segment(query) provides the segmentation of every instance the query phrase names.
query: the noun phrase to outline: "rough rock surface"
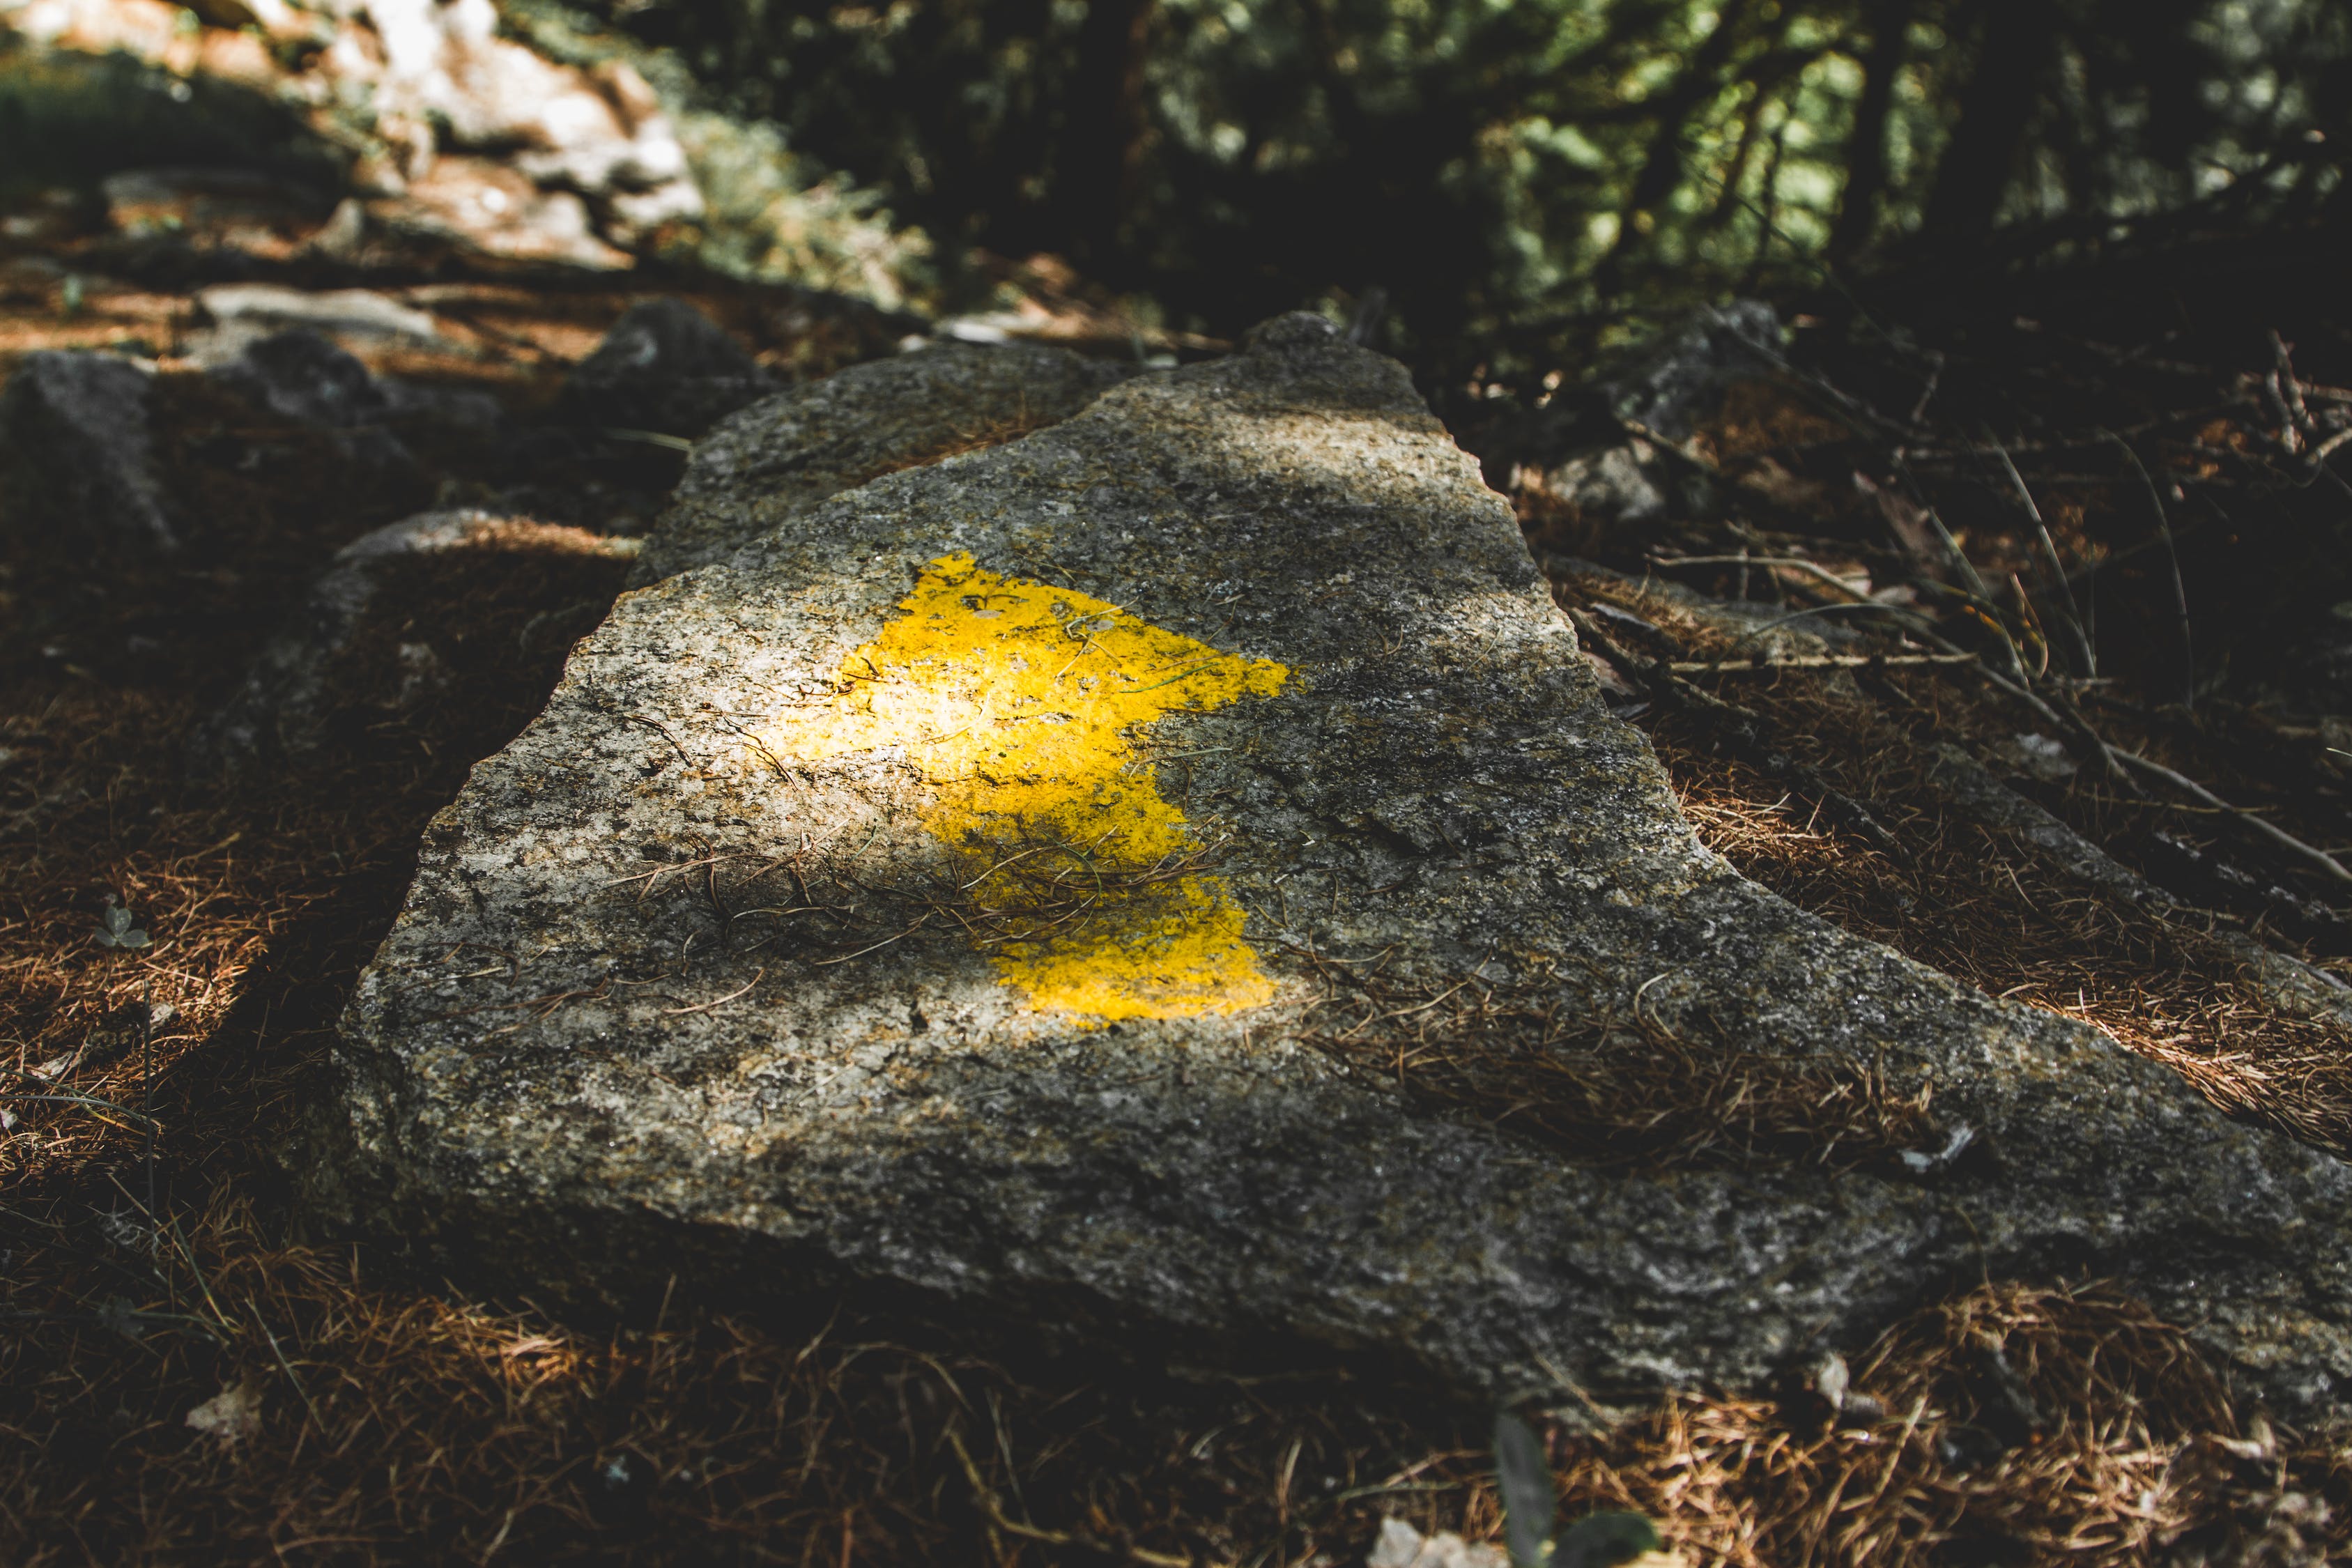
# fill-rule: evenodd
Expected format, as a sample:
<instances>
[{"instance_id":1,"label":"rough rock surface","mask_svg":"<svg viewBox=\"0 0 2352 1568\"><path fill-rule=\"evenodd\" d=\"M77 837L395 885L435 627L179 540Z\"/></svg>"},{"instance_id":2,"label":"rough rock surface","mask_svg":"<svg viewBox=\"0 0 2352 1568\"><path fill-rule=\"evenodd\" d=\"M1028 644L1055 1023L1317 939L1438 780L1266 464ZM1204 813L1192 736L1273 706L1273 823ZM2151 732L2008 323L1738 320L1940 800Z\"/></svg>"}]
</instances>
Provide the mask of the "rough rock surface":
<instances>
[{"instance_id":1,"label":"rough rock surface","mask_svg":"<svg viewBox=\"0 0 2352 1568\"><path fill-rule=\"evenodd\" d=\"M638 567L635 581L644 583L724 557L733 550L833 496L883 474L994 444L1068 417L1138 371L1137 367L1039 346L950 344L862 364L760 402L722 424L700 444Z\"/></svg>"},{"instance_id":2,"label":"rough rock surface","mask_svg":"<svg viewBox=\"0 0 2352 1568\"><path fill-rule=\"evenodd\" d=\"M374 530L342 549L314 584L301 609L262 649L231 700L192 739L189 763L199 773L236 772L259 764L299 762L326 745L333 721L360 706L392 711L413 704L447 674L434 642L465 628L445 624L464 617L465 606L451 602L437 622L418 626L408 605L389 617L381 605L389 578L402 564L433 557L463 556L476 577L511 574L548 578L550 558L628 559L639 542L599 536L580 529L468 510L427 512ZM380 670L362 673L358 651L373 629L375 641L390 641L392 657Z\"/></svg>"},{"instance_id":3,"label":"rough rock surface","mask_svg":"<svg viewBox=\"0 0 2352 1568\"><path fill-rule=\"evenodd\" d=\"M175 552L181 544L179 527L157 469L151 421L151 371L114 355L79 351L37 353L25 357L0 395L0 489L8 496L8 516L18 527L47 527L64 549L87 554L119 552Z\"/></svg>"},{"instance_id":4,"label":"rough rock surface","mask_svg":"<svg viewBox=\"0 0 2352 1568\"><path fill-rule=\"evenodd\" d=\"M563 399L578 416L602 424L698 437L719 419L775 390L775 381L733 337L687 301L666 297L639 303L626 310L595 351L576 367L565 384Z\"/></svg>"},{"instance_id":5,"label":"rough rock surface","mask_svg":"<svg viewBox=\"0 0 2352 1568\"><path fill-rule=\"evenodd\" d=\"M2091 1031L1985 995L1807 916L1739 878L1697 844L1640 734L1605 712L1593 677L1498 500L1446 439L1396 365L1286 317L1240 354L1102 395L1084 413L1019 442L879 480L795 514L721 563L626 596L576 653L546 712L489 762L430 831L406 910L363 976L343 1026L346 1118L310 1174L327 1212L404 1237L437 1260L586 1297L657 1296L674 1270L775 1298L853 1279L1019 1319L1214 1347L1306 1342L1380 1352L1475 1390L1752 1383L1823 1341L1850 1347L1919 1300L1984 1279L2105 1276L2126 1281L2269 1398L2336 1411L2352 1370L2352 1175L2291 1140L2228 1121L2169 1073ZM1703 1113L1681 1098L1640 1099L1642 1057L1610 1058L1581 1021L1605 1017L1761 1091L1780 1074L1823 1100L1933 1091L1932 1110L1832 1152L1800 1136L1659 1147L1633 1157L1547 1089L1595 1060L1632 1061L1634 1117ZM1434 1055L1496 1068L1523 1111L1498 1125L1396 1089ZM730 503L752 511L778 481L740 421Z\"/></svg>"}]
</instances>

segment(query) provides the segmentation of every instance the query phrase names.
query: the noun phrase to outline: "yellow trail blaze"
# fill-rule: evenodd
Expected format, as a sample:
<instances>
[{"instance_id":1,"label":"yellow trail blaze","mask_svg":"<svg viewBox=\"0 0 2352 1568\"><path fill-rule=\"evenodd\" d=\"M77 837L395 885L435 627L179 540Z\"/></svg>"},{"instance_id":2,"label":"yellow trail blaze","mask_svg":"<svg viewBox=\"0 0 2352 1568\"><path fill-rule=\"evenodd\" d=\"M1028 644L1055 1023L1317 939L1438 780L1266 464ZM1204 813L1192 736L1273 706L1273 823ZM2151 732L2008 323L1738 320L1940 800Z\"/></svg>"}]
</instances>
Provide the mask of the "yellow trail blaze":
<instances>
[{"instance_id":1,"label":"yellow trail blaze","mask_svg":"<svg viewBox=\"0 0 2352 1568\"><path fill-rule=\"evenodd\" d=\"M1243 936L1243 913L1220 879L1199 869L1200 848L1178 809L1158 794L1153 763L1133 746L1141 728L1168 711L1201 711L1278 690L1289 673L1281 664L1225 654L1083 594L991 573L958 553L933 561L879 635L844 661L841 691L825 710L779 735L777 752L810 761L886 747L900 749L935 791L922 823L952 850L999 973L1035 1005L1109 1019L1227 1014L1270 1001L1274 990Z\"/></svg>"}]
</instances>

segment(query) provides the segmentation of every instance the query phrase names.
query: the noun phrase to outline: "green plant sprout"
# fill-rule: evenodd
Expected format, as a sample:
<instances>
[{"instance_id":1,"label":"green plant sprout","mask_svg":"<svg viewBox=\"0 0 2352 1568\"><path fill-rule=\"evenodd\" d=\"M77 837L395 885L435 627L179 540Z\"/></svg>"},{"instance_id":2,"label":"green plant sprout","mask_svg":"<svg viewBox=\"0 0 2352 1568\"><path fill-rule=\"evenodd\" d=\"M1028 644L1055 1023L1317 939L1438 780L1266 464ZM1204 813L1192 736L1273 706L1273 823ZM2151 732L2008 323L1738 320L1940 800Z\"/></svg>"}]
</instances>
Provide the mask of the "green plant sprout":
<instances>
[{"instance_id":1,"label":"green plant sprout","mask_svg":"<svg viewBox=\"0 0 2352 1568\"><path fill-rule=\"evenodd\" d=\"M129 910L121 905L114 895L109 894L94 937L100 946L110 949L139 950L150 946L150 937L144 930L135 925Z\"/></svg>"},{"instance_id":2,"label":"green plant sprout","mask_svg":"<svg viewBox=\"0 0 2352 1568\"><path fill-rule=\"evenodd\" d=\"M1663 1547L1653 1522L1639 1512L1606 1511L1590 1514L1562 1531L1557 1531L1557 1499L1543 1444L1527 1422L1506 1410L1497 1414L1494 1440L1496 1478L1505 1514L1505 1539L1512 1568L1611 1568Z\"/></svg>"}]
</instances>

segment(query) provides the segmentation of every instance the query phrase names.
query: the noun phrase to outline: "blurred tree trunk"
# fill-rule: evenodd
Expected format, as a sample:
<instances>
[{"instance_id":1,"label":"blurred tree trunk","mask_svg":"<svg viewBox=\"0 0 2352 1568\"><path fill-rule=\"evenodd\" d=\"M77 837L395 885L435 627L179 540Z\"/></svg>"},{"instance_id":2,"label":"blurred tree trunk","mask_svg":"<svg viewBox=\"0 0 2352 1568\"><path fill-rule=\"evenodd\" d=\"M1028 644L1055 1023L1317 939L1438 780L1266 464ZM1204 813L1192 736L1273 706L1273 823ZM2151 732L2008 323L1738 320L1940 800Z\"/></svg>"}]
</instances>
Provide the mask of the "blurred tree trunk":
<instances>
[{"instance_id":1,"label":"blurred tree trunk","mask_svg":"<svg viewBox=\"0 0 2352 1568\"><path fill-rule=\"evenodd\" d=\"M1958 123L1937 173L1923 226L1923 237L1933 244L1975 245L1990 237L2010 184L2053 53L2060 17L2053 0L1987 0L1980 42L1974 68L1961 95Z\"/></svg>"},{"instance_id":2,"label":"blurred tree trunk","mask_svg":"<svg viewBox=\"0 0 2352 1568\"><path fill-rule=\"evenodd\" d=\"M1867 245L1875 228L1888 176L1887 135L1895 83L1905 61L1906 35L1914 9L1914 0L1880 0L1871 9L1872 39L1864 65L1865 76L1848 157L1848 174L1827 251L1832 265L1849 260Z\"/></svg>"},{"instance_id":3,"label":"blurred tree trunk","mask_svg":"<svg viewBox=\"0 0 2352 1568\"><path fill-rule=\"evenodd\" d=\"M1121 225L1131 201L1135 164L1145 129L1144 72L1156 0L1090 0L1076 41L1076 60L1055 172L1055 229L1078 259L1099 270L1118 254Z\"/></svg>"},{"instance_id":4,"label":"blurred tree trunk","mask_svg":"<svg viewBox=\"0 0 2352 1568\"><path fill-rule=\"evenodd\" d=\"M1602 293L1613 293L1622 286L1624 263L1645 241L1658 207L1682 184L1685 167L1685 145L1691 114L1723 89L1725 70L1740 38L1750 0L1726 0L1714 28L1693 53L1688 67L1657 100L1656 123L1629 196L1616 239L1596 271L1596 282Z\"/></svg>"}]
</instances>

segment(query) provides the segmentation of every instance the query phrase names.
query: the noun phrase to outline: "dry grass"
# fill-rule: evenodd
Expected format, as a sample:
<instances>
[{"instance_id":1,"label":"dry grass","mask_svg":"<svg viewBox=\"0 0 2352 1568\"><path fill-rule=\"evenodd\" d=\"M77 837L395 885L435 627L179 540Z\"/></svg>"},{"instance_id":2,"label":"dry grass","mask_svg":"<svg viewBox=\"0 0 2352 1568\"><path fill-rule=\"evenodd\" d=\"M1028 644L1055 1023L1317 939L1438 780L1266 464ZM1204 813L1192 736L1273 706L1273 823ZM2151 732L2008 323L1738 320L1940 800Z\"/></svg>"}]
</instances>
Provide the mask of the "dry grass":
<instances>
[{"instance_id":1,"label":"dry grass","mask_svg":"<svg viewBox=\"0 0 2352 1568\"><path fill-rule=\"evenodd\" d=\"M1959 740L1984 749L2033 722L1964 678L1908 669L1881 673L1800 671L1721 679L1724 693L1767 721L1779 742L1868 809L1894 837L1901 858L1883 854L1742 760L1719 752L1703 719L1643 719L1700 837L1749 877L1810 910L1998 995L2077 1018L2179 1071L2221 1109L2252 1116L2332 1149L2352 1149L2352 1049L2325 1023L2285 1016L2267 1003L2205 913L2125 905L2064 877L2014 836L1966 820L1944 805L1930 781L1937 742ZM2126 837L2133 816L2158 816L2178 831L2179 816L2079 780L2044 801L2096 844ZM1696 659L1718 652L1727 637L1664 597L1582 579L1579 593L1602 593L1649 619Z\"/></svg>"},{"instance_id":2,"label":"dry grass","mask_svg":"<svg viewBox=\"0 0 2352 1568\"><path fill-rule=\"evenodd\" d=\"M1904 1151L1933 1150L1945 1141L1925 1095L1898 1095L1872 1067L1770 1056L1680 1037L1647 1016L1615 1020L1563 995L1562 979L1547 964L1501 982L1468 975L1449 985L1402 984L1318 963L1328 986L1324 1012L1357 1015L1327 1023L1300 1037L1369 1081L1389 1085L1425 1107L1463 1111L1549 1145L1580 1164L1659 1169L1800 1163L1839 1169L1893 1164Z\"/></svg>"},{"instance_id":3,"label":"dry grass","mask_svg":"<svg viewBox=\"0 0 2352 1568\"><path fill-rule=\"evenodd\" d=\"M1840 784L1872 805L1909 857L1898 865L1811 816L1738 762L1706 753L1704 737L1662 726L1659 747L1705 837L1745 873L1851 931L1883 942L1990 993L2089 1022L2133 1050L2176 1068L2221 1109L2250 1114L2330 1148L2352 1148L2352 1058L2338 1033L2319 1022L2286 1016L2266 1003L2234 953L2215 940L2204 918L2121 904L2054 872L2018 839L1943 812L1927 784L1932 737L1962 731L1944 711L1957 699L1927 678L1889 678L1918 701L1916 731L1839 681L1790 678L1771 693L1742 693Z\"/></svg>"},{"instance_id":4,"label":"dry grass","mask_svg":"<svg viewBox=\"0 0 2352 1568\"><path fill-rule=\"evenodd\" d=\"M1872 1420L1830 1419L1809 1434L1766 1404L1680 1399L1606 1440L1566 1446L1567 1482L1600 1503L1642 1509L1681 1527L1676 1537L1701 1559L1737 1564L2061 1562L2096 1564L2203 1561L2200 1549L2260 1532L2278 1498L2296 1486L2324 1496L2341 1529L2352 1468L2322 1447L2289 1454L2266 1425L2243 1437L2217 1381L2172 1331L2130 1301L2094 1289L2072 1292L1988 1286L1906 1319L1852 1362L1853 1384ZM2316 1511L2299 1502L2284 1510L2306 1521L2304 1551L2270 1561L2317 1561ZM1681 1460L1660 1474L1626 1460L1662 1450Z\"/></svg>"}]
</instances>

